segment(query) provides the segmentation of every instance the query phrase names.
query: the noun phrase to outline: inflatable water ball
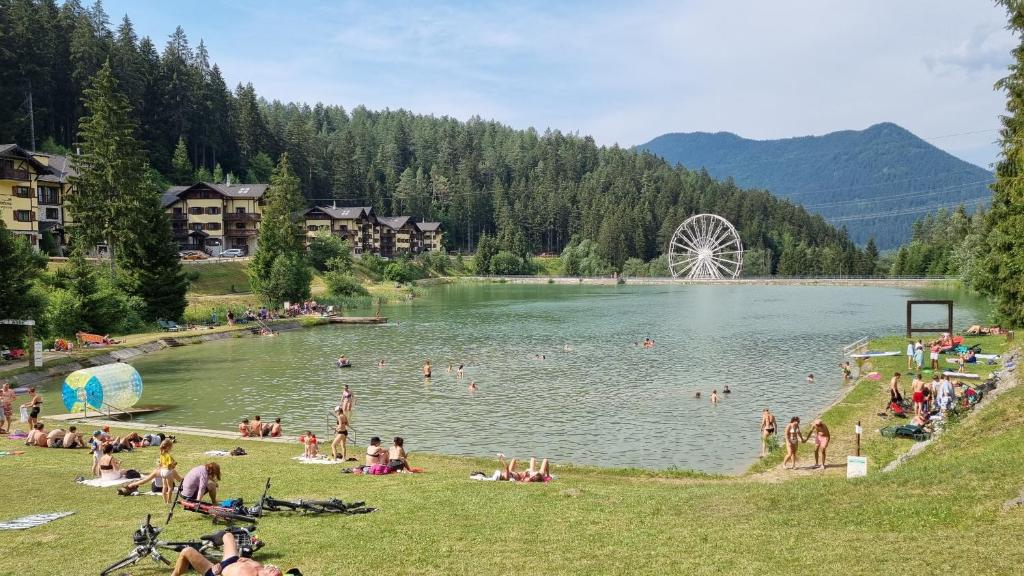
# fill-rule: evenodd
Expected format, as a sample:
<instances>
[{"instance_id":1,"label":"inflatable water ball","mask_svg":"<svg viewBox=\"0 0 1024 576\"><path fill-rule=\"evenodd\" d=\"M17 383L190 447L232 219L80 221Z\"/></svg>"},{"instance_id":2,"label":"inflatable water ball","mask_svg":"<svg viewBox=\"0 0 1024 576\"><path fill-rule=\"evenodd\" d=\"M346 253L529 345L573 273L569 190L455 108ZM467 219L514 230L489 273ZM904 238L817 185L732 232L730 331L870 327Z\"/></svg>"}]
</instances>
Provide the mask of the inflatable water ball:
<instances>
[{"instance_id":1,"label":"inflatable water ball","mask_svg":"<svg viewBox=\"0 0 1024 576\"><path fill-rule=\"evenodd\" d=\"M68 375L62 386L62 397L65 408L70 412L83 411L87 406L95 410L101 410L108 406L122 409L134 406L142 395L142 380L137 370L128 364L114 363L78 370Z\"/></svg>"}]
</instances>

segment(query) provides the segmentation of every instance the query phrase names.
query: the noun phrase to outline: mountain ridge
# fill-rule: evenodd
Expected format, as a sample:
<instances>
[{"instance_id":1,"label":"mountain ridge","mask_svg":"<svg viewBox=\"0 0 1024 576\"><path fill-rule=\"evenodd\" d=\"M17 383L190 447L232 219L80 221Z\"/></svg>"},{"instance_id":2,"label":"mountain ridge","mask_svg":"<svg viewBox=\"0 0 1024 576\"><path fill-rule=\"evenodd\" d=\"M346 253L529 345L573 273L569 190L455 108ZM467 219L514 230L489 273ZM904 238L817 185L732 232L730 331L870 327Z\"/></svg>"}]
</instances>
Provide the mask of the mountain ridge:
<instances>
[{"instance_id":1,"label":"mountain ridge","mask_svg":"<svg viewBox=\"0 0 1024 576\"><path fill-rule=\"evenodd\" d=\"M798 204L839 226L845 226L853 240L862 245L873 236L881 249L893 248L909 240L913 221L940 208L950 209L962 202L971 212L980 202L987 203L991 172L947 153L893 122L881 122L860 130L848 129L825 134L761 140L748 139L731 132L684 132L666 133L636 147L691 169L704 169L716 179L730 178L741 187L760 188Z\"/></svg>"}]
</instances>

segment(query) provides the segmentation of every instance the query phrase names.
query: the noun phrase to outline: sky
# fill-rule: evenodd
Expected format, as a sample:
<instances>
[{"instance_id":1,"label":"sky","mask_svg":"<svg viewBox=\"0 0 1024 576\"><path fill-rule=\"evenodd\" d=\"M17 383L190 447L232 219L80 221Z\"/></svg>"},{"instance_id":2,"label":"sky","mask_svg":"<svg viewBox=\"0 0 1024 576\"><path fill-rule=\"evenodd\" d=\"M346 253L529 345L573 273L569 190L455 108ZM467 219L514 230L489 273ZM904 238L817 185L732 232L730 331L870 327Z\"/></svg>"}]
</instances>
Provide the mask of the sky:
<instances>
[{"instance_id":1,"label":"sky","mask_svg":"<svg viewBox=\"0 0 1024 576\"><path fill-rule=\"evenodd\" d=\"M127 12L140 35L150 35L160 49L176 25L182 25L194 46L202 38L231 86L248 81L267 99L410 110L416 113L494 119L517 128L555 129L592 135L600 145L636 146L666 132L729 131L753 139L783 138L865 128L882 121L895 122L953 154L987 168L997 159L999 118L1006 100L992 85L1005 74L1016 39L1005 28L1005 12L988 0L864 0L596 1L328 1L275 2L204 0L151 1L107 0L103 4L114 26Z\"/></svg>"}]
</instances>

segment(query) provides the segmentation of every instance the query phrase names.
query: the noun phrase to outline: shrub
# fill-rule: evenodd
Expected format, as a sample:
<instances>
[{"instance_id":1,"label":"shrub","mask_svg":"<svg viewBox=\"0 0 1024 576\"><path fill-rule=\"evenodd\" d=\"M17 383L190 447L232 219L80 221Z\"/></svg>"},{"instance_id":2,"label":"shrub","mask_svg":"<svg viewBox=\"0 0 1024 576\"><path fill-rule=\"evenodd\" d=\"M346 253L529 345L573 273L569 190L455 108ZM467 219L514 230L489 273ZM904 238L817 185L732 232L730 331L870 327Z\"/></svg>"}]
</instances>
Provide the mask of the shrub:
<instances>
[{"instance_id":1,"label":"shrub","mask_svg":"<svg viewBox=\"0 0 1024 576\"><path fill-rule=\"evenodd\" d=\"M368 291L352 274L339 271L332 271L327 273L323 277L326 285L331 296L342 298L354 296L363 296L368 295Z\"/></svg>"},{"instance_id":2,"label":"shrub","mask_svg":"<svg viewBox=\"0 0 1024 576\"><path fill-rule=\"evenodd\" d=\"M414 279L414 274L407 262L401 261L395 261L388 264L384 272L384 279L388 281L392 281L400 283L406 283Z\"/></svg>"},{"instance_id":3,"label":"shrub","mask_svg":"<svg viewBox=\"0 0 1024 576\"><path fill-rule=\"evenodd\" d=\"M81 310L82 306L82 299L77 294L70 290L61 288L55 288L49 291L48 298L43 318L43 324L50 335L73 339L76 332L82 328Z\"/></svg>"},{"instance_id":4,"label":"shrub","mask_svg":"<svg viewBox=\"0 0 1024 576\"><path fill-rule=\"evenodd\" d=\"M499 251L490 261L490 273L497 275L519 275L525 273L525 263L523 259L509 251Z\"/></svg>"},{"instance_id":5,"label":"shrub","mask_svg":"<svg viewBox=\"0 0 1024 576\"><path fill-rule=\"evenodd\" d=\"M320 232L310 242L307 248L307 255L312 266L317 270L322 272L327 270L331 261L336 260L335 268L351 271L353 260L350 246L348 242L327 232Z\"/></svg>"}]
</instances>

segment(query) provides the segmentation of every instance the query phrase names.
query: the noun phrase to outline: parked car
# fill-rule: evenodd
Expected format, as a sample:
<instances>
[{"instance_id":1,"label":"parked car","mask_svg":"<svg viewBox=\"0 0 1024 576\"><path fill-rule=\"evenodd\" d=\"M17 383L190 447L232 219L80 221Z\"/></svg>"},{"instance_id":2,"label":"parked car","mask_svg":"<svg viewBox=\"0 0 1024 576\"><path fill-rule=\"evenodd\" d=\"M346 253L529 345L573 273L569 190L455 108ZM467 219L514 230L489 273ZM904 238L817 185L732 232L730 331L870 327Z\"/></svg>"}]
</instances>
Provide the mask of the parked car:
<instances>
[{"instance_id":1,"label":"parked car","mask_svg":"<svg viewBox=\"0 0 1024 576\"><path fill-rule=\"evenodd\" d=\"M233 249L228 249L223 251L220 255L221 257L230 258L241 257L245 256L244 250L235 248Z\"/></svg>"},{"instance_id":2,"label":"parked car","mask_svg":"<svg viewBox=\"0 0 1024 576\"><path fill-rule=\"evenodd\" d=\"M188 251L180 252L179 255L182 260L198 260L207 259L208 257L205 253L198 251L190 250L192 251Z\"/></svg>"}]
</instances>

